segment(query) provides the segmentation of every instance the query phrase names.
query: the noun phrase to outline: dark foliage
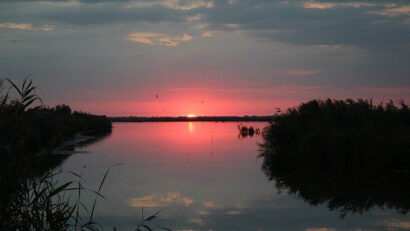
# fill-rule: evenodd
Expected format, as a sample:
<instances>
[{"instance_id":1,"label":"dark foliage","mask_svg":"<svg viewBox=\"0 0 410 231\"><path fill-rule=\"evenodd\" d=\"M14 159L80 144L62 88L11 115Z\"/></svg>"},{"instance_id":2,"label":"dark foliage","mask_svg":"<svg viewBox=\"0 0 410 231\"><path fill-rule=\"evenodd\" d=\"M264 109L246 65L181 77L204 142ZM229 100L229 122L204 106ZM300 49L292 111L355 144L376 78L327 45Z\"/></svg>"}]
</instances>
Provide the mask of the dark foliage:
<instances>
[{"instance_id":1,"label":"dark foliage","mask_svg":"<svg viewBox=\"0 0 410 231\"><path fill-rule=\"evenodd\" d=\"M263 132L264 142L261 146L261 156L263 160L263 170L270 179L276 181L276 187L289 193L298 195L314 206L325 202L330 209L342 209L342 217L348 212L362 212L374 207L394 207L402 213L407 213L410 208L410 201L408 197L410 193L410 109L403 101L396 105L391 101L386 104L374 105L371 100L329 100L324 101L316 100L310 101L277 116Z\"/></svg>"},{"instance_id":2,"label":"dark foliage","mask_svg":"<svg viewBox=\"0 0 410 231\"><path fill-rule=\"evenodd\" d=\"M70 184L57 185L53 180L50 171L60 164L68 156L55 156L50 154L53 149L63 141L71 137L76 133L90 130L107 133L111 131L111 122L104 116L98 116L80 112L72 112L69 106L61 105L51 108L43 106L41 99L35 94L35 88L30 80L25 80L19 88L14 82L8 80L10 87L7 92L2 87L3 81L0 82L0 222L0 230L66 230L74 209L78 204L71 206L68 200L58 196L67 189ZM8 94L10 90L14 90L18 97L11 100Z\"/></svg>"},{"instance_id":3,"label":"dark foliage","mask_svg":"<svg viewBox=\"0 0 410 231\"><path fill-rule=\"evenodd\" d=\"M0 109L0 147L13 153L35 153L45 148L49 151L62 141L71 137L78 132L91 130L102 131L111 131L111 122L104 116L99 116L78 112L71 113L69 106L64 105L60 105L54 108L41 107L22 112L18 112L19 105L15 104L10 104Z\"/></svg>"}]
</instances>

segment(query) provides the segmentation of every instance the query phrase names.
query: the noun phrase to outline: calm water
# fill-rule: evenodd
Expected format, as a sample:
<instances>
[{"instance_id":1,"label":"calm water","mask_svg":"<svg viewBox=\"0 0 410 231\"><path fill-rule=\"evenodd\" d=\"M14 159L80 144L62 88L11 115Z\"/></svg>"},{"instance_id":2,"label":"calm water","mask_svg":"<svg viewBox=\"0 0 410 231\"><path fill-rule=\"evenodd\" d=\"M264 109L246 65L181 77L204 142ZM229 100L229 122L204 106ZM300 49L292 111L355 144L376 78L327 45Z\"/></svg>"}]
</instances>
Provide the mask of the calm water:
<instances>
[{"instance_id":1,"label":"calm water","mask_svg":"<svg viewBox=\"0 0 410 231\"><path fill-rule=\"evenodd\" d=\"M296 196L289 196L286 192L278 193L273 182L269 181L261 170L261 161L258 157L258 142L262 141L260 135L242 139L238 137L237 123L191 122L165 122L163 123L115 123L111 136L99 143L87 147L88 154L76 154L67 159L62 166L62 169L83 173L87 187L96 189L108 167L120 163L124 164L112 168L102 190L103 194L108 200L99 199L96 208L96 221L103 225L104 230L111 230L115 226L119 230L134 230L143 206L145 216L162 210L156 223L174 230L322 230L391 230L410 229L410 215L399 215L396 210L376 208L362 214L349 214L343 219L339 219L340 211L331 211L325 206L311 206ZM263 129L266 123L242 123ZM93 196L82 198L89 205Z\"/></svg>"}]
</instances>

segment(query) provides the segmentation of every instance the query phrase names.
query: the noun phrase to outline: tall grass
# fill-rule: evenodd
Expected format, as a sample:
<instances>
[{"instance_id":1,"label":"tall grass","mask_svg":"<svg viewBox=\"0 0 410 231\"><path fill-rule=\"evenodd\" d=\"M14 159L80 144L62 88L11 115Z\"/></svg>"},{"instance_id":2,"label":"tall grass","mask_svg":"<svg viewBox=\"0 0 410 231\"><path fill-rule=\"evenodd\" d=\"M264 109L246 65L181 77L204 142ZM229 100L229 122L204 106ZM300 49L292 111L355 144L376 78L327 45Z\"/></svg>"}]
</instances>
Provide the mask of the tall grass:
<instances>
[{"instance_id":1,"label":"tall grass","mask_svg":"<svg viewBox=\"0 0 410 231\"><path fill-rule=\"evenodd\" d=\"M70 187L74 182L68 182L60 184L53 180L54 176L50 171L39 177L31 177L23 181L19 181L17 189L6 206L2 207L0 216L2 221L1 224L2 230L69 230L72 225L71 219L75 219L74 212L80 205L79 201L71 203L70 199L64 196L64 192L74 189ZM75 222L76 225L92 229L92 226ZM78 189L83 190L83 188Z\"/></svg>"},{"instance_id":2,"label":"tall grass","mask_svg":"<svg viewBox=\"0 0 410 231\"><path fill-rule=\"evenodd\" d=\"M4 82L4 80L0 79L0 108L3 108L6 104L8 97L8 91L7 93L3 93L5 92L3 84Z\"/></svg>"},{"instance_id":3,"label":"tall grass","mask_svg":"<svg viewBox=\"0 0 410 231\"><path fill-rule=\"evenodd\" d=\"M65 172L65 174L71 174L78 182L72 181L59 182L58 179L63 172L59 171L55 172L51 171L44 172L41 176L29 177L23 180L16 179L13 185L14 191L5 203L0 203L0 230L20 230L43 231L57 231L79 230L83 231L90 230L95 231L104 229L98 222L94 220L95 210L97 203L97 199L108 199L103 195L102 188L110 171L110 167L105 173L99 185L98 189L94 190L84 186L82 175L72 172ZM160 211L146 218L143 216L138 220L135 230L145 230L149 231L154 230L164 230L171 231L168 228L157 225L153 225L151 222L156 219ZM82 200L82 195L90 193L95 196L92 206L85 204Z\"/></svg>"}]
</instances>

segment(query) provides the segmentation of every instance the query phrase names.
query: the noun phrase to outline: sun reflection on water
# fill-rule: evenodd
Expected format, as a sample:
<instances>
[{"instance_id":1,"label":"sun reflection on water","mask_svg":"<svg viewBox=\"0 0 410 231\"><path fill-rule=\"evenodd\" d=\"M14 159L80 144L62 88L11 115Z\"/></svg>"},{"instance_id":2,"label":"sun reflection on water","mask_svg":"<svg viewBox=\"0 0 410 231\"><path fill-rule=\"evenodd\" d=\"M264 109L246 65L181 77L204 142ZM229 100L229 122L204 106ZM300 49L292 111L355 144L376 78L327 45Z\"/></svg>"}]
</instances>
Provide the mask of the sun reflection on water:
<instances>
[{"instance_id":1,"label":"sun reflection on water","mask_svg":"<svg viewBox=\"0 0 410 231\"><path fill-rule=\"evenodd\" d=\"M194 123L192 122L188 122L188 131L191 133L193 133L195 128L194 125Z\"/></svg>"}]
</instances>

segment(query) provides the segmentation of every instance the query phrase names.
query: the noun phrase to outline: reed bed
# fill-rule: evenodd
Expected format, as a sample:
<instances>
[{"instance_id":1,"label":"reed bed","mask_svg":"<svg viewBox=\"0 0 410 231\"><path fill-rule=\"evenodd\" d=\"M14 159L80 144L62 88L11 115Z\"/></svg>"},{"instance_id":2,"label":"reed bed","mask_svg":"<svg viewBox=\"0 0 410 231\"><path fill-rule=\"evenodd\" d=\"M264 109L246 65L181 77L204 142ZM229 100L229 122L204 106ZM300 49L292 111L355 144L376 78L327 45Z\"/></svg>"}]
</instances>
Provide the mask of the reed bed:
<instances>
[{"instance_id":1,"label":"reed bed","mask_svg":"<svg viewBox=\"0 0 410 231\"><path fill-rule=\"evenodd\" d=\"M278 115L263 132L263 142L260 147L260 155L263 160L262 168L270 180L274 180L277 188L282 191L297 195L314 205L326 203L329 208L352 212L362 212L374 207L390 207L395 208L402 213L407 213L410 208L410 202L407 197L410 191L410 111L408 106L403 100L396 103L390 101L384 104L375 104L370 100L357 99L335 100L328 99L324 101L320 100L309 101Z\"/></svg>"}]
</instances>

